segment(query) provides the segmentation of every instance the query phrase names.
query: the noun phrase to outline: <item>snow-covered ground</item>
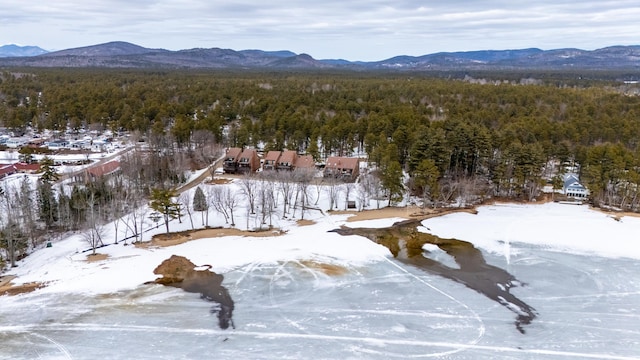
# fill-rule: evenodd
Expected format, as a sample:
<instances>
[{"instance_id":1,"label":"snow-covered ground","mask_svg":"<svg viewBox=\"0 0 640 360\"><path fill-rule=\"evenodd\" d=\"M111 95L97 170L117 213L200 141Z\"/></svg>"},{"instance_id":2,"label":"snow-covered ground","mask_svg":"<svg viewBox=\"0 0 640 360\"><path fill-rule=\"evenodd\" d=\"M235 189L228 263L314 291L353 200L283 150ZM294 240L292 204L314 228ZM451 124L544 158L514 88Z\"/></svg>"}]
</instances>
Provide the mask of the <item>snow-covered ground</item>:
<instances>
[{"instance_id":1,"label":"snow-covered ground","mask_svg":"<svg viewBox=\"0 0 640 360\"><path fill-rule=\"evenodd\" d=\"M114 359L196 359L229 357L236 359L333 359L442 358L465 359L495 358L512 359L630 359L640 357L640 281L636 280L640 269L640 218L624 217L616 221L612 216L581 206L549 203L538 205L497 205L480 207L477 215L458 213L424 221L422 231L469 241L482 250L488 263L505 269L527 284L511 290L536 309L539 315L522 335L513 326L513 314L500 305L462 285L395 261L387 249L359 236L342 236L328 231L341 225L371 227L389 226L394 220L373 220L346 224L347 215L327 215L313 210L304 215L316 221L313 225L299 226L292 220L277 220L276 226L288 232L276 237L231 237L201 239L170 247L145 249L117 244L98 249L108 260L86 262L86 245L78 235L53 243L53 247L38 250L10 272L18 277L14 282L46 281L47 287L28 294L0 297L0 359L93 359L99 357ZM211 304L178 289L142 284L156 278L152 269L172 255L183 255L198 265L208 264L225 278L223 283L235 301L234 329L220 330L209 310ZM172 231L189 228L189 221L183 218L182 224L172 222ZM319 264L330 264L343 271L327 272ZM215 218L212 225L224 223L223 219ZM199 226L200 216L193 219Z\"/></svg>"}]
</instances>

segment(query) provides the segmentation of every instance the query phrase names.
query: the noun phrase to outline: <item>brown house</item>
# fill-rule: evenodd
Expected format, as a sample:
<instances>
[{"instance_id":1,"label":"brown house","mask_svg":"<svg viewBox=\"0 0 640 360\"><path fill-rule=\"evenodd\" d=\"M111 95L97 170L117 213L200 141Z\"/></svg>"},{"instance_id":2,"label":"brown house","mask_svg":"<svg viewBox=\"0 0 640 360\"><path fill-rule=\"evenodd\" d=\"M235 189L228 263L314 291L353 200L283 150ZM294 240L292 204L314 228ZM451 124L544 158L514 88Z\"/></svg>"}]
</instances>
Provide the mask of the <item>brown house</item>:
<instances>
[{"instance_id":1,"label":"brown house","mask_svg":"<svg viewBox=\"0 0 640 360\"><path fill-rule=\"evenodd\" d=\"M36 163L32 164L22 163L23 162L18 162L13 165L18 173L35 174L39 172L41 168L41 165Z\"/></svg>"},{"instance_id":2,"label":"brown house","mask_svg":"<svg viewBox=\"0 0 640 360\"><path fill-rule=\"evenodd\" d=\"M85 170L84 175L84 180L86 181L93 180L99 178L103 176L109 175L114 173L120 169L120 161L114 160L106 163L94 166L89 167Z\"/></svg>"},{"instance_id":3,"label":"brown house","mask_svg":"<svg viewBox=\"0 0 640 360\"><path fill-rule=\"evenodd\" d=\"M359 174L359 158L337 157L329 157L326 163L323 175L325 178L331 177L339 179L346 181L355 181Z\"/></svg>"},{"instance_id":4,"label":"brown house","mask_svg":"<svg viewBox=\"0 0 640 360\"><path fill-rule=\"evenodd\" d=\"M9 164L5 165L5 164L0 165L0 179L17 173L32 174L37 174L40 170L41 165L36 163L34 164L29 164L18 162L19 163Z\"/></svg>"},{"instance_id":5,"label":"brown house","mask_svg":"<svg viewBox=\"0 0 640 360\"><path fill-rule=\"evenodd\" d=\"M293 170L295 162L297 157L297 153L294 151L290 150L286 150L284 151L283 151L277 162L276 169L279 170Z\"/></svg>"},{"instance_id":6,"label":"brown house","mask_svg":"<svg viewBox=\"0 0 640 360\"><path fill-rule=\"evenodd\" d=\"M242 148L228 148L225 157L223 161L223 168L224 172L229 173L236 173L238 170L238 161L240 156L242 152Z\"/></svg>"},{"instance_id":7,"label":"brown house","mask_svg":"<svg viewBox=\"0 0 640 360\"><path fill-rule=\"evenodd\" d=\"M237 171L241 173L248 173L257 171L260 166L260 160L257 153L256 149L245 149L240 155L237 164Z\"/></svg>"},{"instance_id":8,"label":"brown house","mask_svg":"<svg viewBox=\"0 0 640 360\"><path fill-rule=\"evenodd\" d=\"M0 179L16 173L17 172L15 166L12 164L2 164L4 165L0 165Z\"/></svg>"},{"instance_id":9,"label":"brown house","mask_svg":"<svg viewBox=\"0 0 640 360\"><path fill-rule=\"evenodd\" d=\"M277 163L281 155L281 151L269 151L266 155L264 159L263 168L264 171L276 170Z\"/></svg>"},{"instance_id":10,"label":"brown house","mask_svg":"<svg viewBox=\"0 0 640 360\"><path fill-rule=\"evenodd\" d=\"M295 169L314 169L315 167L315 162L312 156L310 155L305 155L301 156L298 156L295 161L294 165Z\"/></svg>"}]
</instances>

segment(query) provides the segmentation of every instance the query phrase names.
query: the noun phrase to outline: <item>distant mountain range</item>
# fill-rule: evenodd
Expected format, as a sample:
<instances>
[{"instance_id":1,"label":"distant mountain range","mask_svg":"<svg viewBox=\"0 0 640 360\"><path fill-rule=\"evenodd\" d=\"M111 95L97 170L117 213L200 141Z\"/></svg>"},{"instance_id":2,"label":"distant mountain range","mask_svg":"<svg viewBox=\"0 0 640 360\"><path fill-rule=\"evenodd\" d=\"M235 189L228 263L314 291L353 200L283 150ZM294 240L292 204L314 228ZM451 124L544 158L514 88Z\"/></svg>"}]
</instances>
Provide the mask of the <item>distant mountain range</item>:
<instances>
[{"instance_id":1,"label":"distant mountain range","mask_svg":"<svg viewBox=\"0 0 640 360\"><path fill-rule=\"evenodd\" d=\"M9 44L11 45L6 45L0 46L0 58L5 57L14 57L35 56L45 54L47 53L47 51L36 46L20 46L13 44Z\"/></svg>"},{"instance_id":2,"label":"distant mountain range","mask_svg":"<svg viewBox=\"0 0 640 360\"><path fill-rule=\"evenodd\" d=\"M198 48L175 51L146 48L126 42L109 42L109 43L52 52L47 52L39 47L8 45L0 47L0 66L55 67L155 68L177 68L280 69L338 69L369 70L382 69L413 70L453 70L457 69L482 70L515 69L595 69L604 70L611 69L640 70L640 46L614 46L590 51L578 49L567 49L543 50L535 48L512 50L494 50L459 52L445 52L416 56L397 56L386 60L371 62L355 62L339 59L317 60L307 54L296 54L290 51L235 50L216 48Z\"/></svg>"}]
</instances>

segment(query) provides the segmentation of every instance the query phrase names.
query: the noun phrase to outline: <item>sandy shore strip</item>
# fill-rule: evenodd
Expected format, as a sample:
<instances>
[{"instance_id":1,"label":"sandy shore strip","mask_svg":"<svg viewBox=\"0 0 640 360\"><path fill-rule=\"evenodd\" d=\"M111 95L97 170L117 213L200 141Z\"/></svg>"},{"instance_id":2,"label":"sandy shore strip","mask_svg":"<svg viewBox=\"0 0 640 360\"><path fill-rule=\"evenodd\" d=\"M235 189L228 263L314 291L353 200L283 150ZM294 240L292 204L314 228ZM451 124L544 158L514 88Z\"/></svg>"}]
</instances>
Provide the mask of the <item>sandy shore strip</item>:
<instances>
[{"instance_id":1,"label":"sandy shore strip","mask_svg":"<svg viewBox=\"0 0 640 360\"><path fill-rule=\"evenodd\" d=\"M190 241L198 239L231 236L269 237L282 235L286 232L276 228L262 231L249 231L232 228L212 228L210 229L204 229L182 232L183 233L158 234L153 236L152 240L140 243L136 243L135 246L140 248L163 247L178 245Z\"/></svg>"},{"instance_id":2,"label":"sandy shore strip","mask_svg":"<svg viewBox=\"0 0 640 360\"><path fill-rule=\"evenodd\" d=\"M374 220L388 218L421 219L426 219L430 218L458 212L466 212L474 214L478 211L474 208L439 208L435 209L427 208L424 209L416 206L409 206L407 207L389 207L377 209L358 211L332 211L331 214L342 215L352 215L347 218L346 222L353 222L367 220Z\"/></svg>"}]
</instances>

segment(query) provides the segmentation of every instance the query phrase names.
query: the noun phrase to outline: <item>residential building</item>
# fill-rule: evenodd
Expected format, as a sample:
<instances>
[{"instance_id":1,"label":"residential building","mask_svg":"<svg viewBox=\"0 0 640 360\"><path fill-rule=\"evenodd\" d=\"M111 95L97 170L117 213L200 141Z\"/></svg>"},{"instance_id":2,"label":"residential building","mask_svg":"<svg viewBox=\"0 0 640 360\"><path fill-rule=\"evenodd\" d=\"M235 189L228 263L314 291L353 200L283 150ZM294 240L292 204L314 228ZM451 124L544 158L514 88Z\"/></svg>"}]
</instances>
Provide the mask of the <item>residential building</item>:
<instances>
[{"instance_id":1,"label":"residential building","mask_svg":"<svg viewBox=\"0 0 640 360\"><path fill-rule=\"evenodd\" d=\"M570 198L583 199L587 198L589 193L587 189L581 184L577 175L572 173L569 173L564 176L563 190L563 194Z\"/></svg>"},{"instance_id":2,"label":"residential building","mask_svg":"<svg viewBox=\"0 0 640 360\"><path fill-rule=\"evenodd\" d=\"M265 171L277 170L276 169L277 162L281 155L281 151L268 151L264 159L263 168L264 172Z\"/></svg>"},{"instance_id":3,"label":"residential building","mask_svg":"<svg viewBox=\"0 0 640 360\"><path fill-rule=\"evenodd\" d=\"M279 158L277 162L276 169L279 170L293 170L295 161L296 161L297 155L298 154L294 151L290 150L287 150L283 151Z\"/></svg>"},{"instance_id":4,"label":"residential building","mask_svg":"<svg viewBox=\"0 0 640 360\"><path fill-rule=\"evenodd\" d=\"M0 179L4 178L17 172L15 166L12 164L3 164L1 165L0 166Z\"/></svg>"},{"instance_id":5,"label":"residential building","mask_svg":"<svg viewBox=\"0 0 640 360\"><path fill-rule=\"evenodd\" d=\"M257 171L260 166L260 160L257 153L256 149L245 149L240 155L237 164L237 171L241 173L248 173Z\"/></svg>"},{"instance_id":6,"label":"residential building","mask_svg":"<svg viewBox=\"0 0 640 360\"><path fill-rule=\"evenodd\" d=\"M19 162L12 165L14 166L14 167L18 173L34 174L39 172L41 168L41 165L37 163L28 164L26 163Z\"/></svg>"},{"instance_id":7,"label":"residential building","mask_svg":"<svg viewBox=\"0 0 640 360\"><path fill-rule=\"evenodd\" d=\"M323 177L331 177L339 179L346 181L355 181L359 174L359 158L337 157L329 157L326 163L324 170Z\"/></svg>"},{"instance_id":8,"label":"residential building","mask_svg":"<svg viewBox=\"0 0 640 360\"><path fill-rule=\"evenodd\" d=\"M294 164L294 168L297 169L315 169L315 162L312 156L310 155L300 155L302 156L297 156L297 157Z\"/></svg>"},{"instance_id":9,"label":"residential building","mask_svg":"<svg viewBox=\"0 0 640 360\"><path fill-rule=\"evenodd\" d=\"M240 155L242 152L242 148L228 148L225 157L223 161L223 168L226 173L236 173L238 170L238 162Z\"/></svg>"}]
</instances>

